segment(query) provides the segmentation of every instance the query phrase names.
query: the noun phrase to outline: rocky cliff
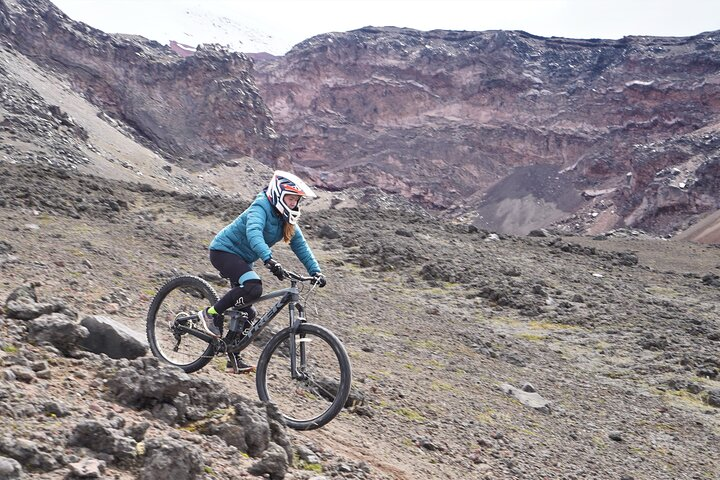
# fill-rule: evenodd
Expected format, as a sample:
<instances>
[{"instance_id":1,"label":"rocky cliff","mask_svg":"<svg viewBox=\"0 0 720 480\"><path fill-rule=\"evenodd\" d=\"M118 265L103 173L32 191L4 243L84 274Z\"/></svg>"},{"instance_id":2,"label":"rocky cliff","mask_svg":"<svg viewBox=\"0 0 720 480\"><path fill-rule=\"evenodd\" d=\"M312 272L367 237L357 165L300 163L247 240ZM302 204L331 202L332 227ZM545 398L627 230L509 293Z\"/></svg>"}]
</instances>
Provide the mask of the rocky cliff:
<instances>
[{"instance_id":1,"label":"rocky cliff","mask_svg":"<svg viewBox=\"0 0 720 480\"><path fill-rule=\"evenodd\" d=\"M142 38L108 34L71 20L47 0L0 0L0 37L22 54L68 78L73 86L108 115L129 125L139 139L172 157L198 160L205 162L243 156L251 156L270 164L287 162L286 146L275 131L268 109L259 95L251 74L252 61L243 54L231 53L213 46L203 46L192 56L184 58L168 47Z\"/></svg>"},{"instance_id":2,"label":"rocky cliff","mask_svg":"<svg viewBox=\"0 0 720 480\"><path fill-rule=\"evenodd\" d=\"M720 57L717 31L686 38L627 37L619 40L544 38L521 32L420 31L392 28L366 28L355 31L322 35L299 44L283 57L257 63L258 89L272 111L280 133L288 136L292 155L316 181L335 189L355 185L373 185L457 213L475 212L477 225L522 233L539 226L560 222L569 229L591 233L629 224L665 234L692 221L692 216L718 208L718 185L712 172L718 169L720 105Z\"/></svg>"}]
</instances>

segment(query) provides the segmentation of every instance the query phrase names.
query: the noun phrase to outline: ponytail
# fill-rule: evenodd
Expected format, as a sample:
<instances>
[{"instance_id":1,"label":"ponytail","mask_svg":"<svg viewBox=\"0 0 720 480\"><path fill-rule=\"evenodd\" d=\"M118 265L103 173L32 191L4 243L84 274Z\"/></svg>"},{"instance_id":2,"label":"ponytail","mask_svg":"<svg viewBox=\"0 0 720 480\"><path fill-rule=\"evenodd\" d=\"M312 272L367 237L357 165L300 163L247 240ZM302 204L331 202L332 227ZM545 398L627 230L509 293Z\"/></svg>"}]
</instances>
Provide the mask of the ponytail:
<instances>
[{"instance_id":1,"label":"ponytail","mask_svg":"<svg viewBox=\"0 0 720 480\"><path fill-rule=\"evenodd\" d=\"M283 227L283 240L285 243L289 243L289 242L292 238L295 232L295 225L291 224L288 222L284 222Z\"/></svg>"}]
</instances>

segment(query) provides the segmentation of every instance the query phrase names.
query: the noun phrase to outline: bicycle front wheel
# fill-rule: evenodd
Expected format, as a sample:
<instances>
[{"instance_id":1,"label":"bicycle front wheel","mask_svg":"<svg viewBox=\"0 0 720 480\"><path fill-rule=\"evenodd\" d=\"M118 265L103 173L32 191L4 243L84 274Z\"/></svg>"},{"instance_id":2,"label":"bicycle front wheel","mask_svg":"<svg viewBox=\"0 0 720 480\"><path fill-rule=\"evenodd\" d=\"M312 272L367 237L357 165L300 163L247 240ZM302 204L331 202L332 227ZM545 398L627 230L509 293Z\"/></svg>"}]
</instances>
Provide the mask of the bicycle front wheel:
<instances>
[{"instance_id":1,"label":"bicycle front wheel","mask_svg":"<svg viewBox=\"0 0 720 480\"><path fill-rule=\"evenodd\" d=\"M272 337L262 352L257 365L256 384L260 400L274 402L289 427L299 430L309 430L321 427L333 419L343 408L349 396L352 376L350 361L344 347L338 338L330 331L320 326L312 324L301 324L294 334L296 349L296 376L291 373L290 344L293 333L289 327L282 330Z\"/></svg>"},{"instance_id":2,"label":"bicycle front wheel","mask_svg":"<svg viewBox=\"0 0 720 480\"><path fill-rule=\"evenodd\" d=\"M172 279L160 288L152 301L147 318L147 336L151 352L162 361L179 367L188 373L195 372L208 364L214 355L214 349L211 344L179 328L179 326L199 330L203 329L194 313L218 301L218 296L214 289L203 279L192 276L180 276Z\"/></svg>"}]
</instances>

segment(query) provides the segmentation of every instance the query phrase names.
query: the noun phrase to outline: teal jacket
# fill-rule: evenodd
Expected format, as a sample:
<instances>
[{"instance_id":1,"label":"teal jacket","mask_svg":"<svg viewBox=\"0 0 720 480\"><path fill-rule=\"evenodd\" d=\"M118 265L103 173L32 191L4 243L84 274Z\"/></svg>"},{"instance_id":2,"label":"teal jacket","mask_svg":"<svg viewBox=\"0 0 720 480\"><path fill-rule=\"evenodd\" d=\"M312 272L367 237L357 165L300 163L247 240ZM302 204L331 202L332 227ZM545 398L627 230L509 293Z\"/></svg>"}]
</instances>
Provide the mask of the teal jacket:
<instances>
[{"instance_id":1,"label":"teal jacket","mask_svg":"<svg viewBox=\"0 0 720 480\"><path fill-rule=\"evenodd\" d=\"M250 206L230 224L223 228L215 237L210 245L210 249L228 252L239 256L249 264L259 259L265 262L273 256L270 247L282 239L284 220L266 196L265 192L260 192ZM295 224L295 233L290 241L290 246L292 250L303 264L309 274L313 275L321 271L318 263L307 243L299 226Z\"/></svg>"}]
</instances>

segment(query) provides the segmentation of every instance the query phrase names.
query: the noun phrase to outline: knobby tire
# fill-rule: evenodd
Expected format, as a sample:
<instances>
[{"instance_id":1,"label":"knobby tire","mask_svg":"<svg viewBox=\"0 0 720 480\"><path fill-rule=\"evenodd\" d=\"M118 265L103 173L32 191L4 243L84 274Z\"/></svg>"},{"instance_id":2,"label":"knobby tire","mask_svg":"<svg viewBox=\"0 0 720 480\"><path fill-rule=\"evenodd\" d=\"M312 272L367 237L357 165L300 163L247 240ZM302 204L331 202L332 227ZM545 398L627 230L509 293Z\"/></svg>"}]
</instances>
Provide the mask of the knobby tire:
<instances>
[{"instance_id":1,"label":"knobby tire","mask_svg":"<svg viewBox=\"0 0 720 480\"><path fill-rule=\"evenodd\" d=\"M148 312L146 325L148 343L153 354L162 361L180 367L187 373L192 373L204 367L212 360L214 353L213 345L187 333L183 334L181 339L190 353L177 355L172 350L173 338L169 325L173 315L177 315L182 311L188 314L193 314L202 308L215 303L218 299L217 293L209 283L199 277L191 276L180 276L170 280L160 288L153 299ZM172 304L175 296L179 297L178 306ZM187 362L178 359L183 355L187 357ZM183 297L187 299L183 304ZM203 328L196 324L196 328Z\"/></svg>"},{"instance_id":2,"label":"knobby tire","mask_svg":"<svg viewBox=\"0 0 720 480\"><path fill-rule=\"evenodd\" d=\"M346 403L350 392L352 377L350 360L342 343L332 332L318 325L305 323L298 326L296 333L296 341L301 338L305 343L310 376L314 375L315 369L324 371L318 373L318 377L322 376L326 372L331 372L338 378L315 378L304 382L290 379L289 339L293 332L289 326L273 336L263 350L258 361L256 376L256 385L259 397L263 401L269 401L275 404L289 427L299 430L310 430L322 427L338 415ZM299 355L301 342L297 342L298 358L298 369L300 365ZM306 404L318 405L304 410Z\"/></svg>"}]
</instances>

